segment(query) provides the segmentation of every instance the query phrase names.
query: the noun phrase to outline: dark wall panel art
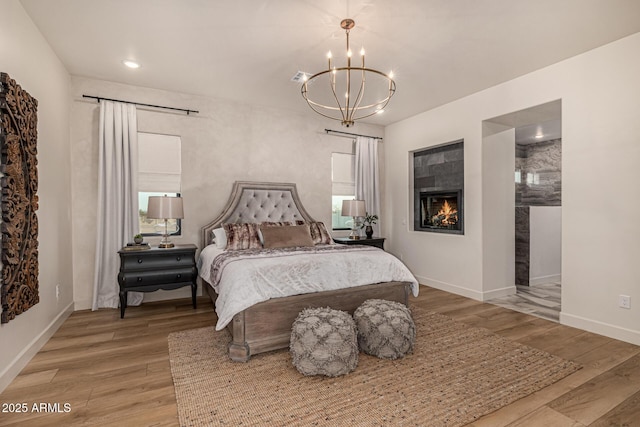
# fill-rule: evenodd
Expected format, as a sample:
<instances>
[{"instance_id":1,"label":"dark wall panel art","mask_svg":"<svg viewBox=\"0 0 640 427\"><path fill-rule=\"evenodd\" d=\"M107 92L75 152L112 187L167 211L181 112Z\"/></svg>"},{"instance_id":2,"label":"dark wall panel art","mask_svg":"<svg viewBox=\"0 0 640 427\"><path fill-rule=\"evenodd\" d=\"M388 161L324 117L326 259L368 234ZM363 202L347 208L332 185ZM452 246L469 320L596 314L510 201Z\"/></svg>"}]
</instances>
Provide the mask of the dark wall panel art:
<instances>
[{"instance_id":1,"label":"dark wall panel art","mask_svg":"<svg viewBox=\"0 0 640 427\"><path fill-rule=\"evenodd\" d=\"M1 299L2 306L1 323L7 323L39 302L38 270L38 220L36 212L38 208L37 141L37 100L31 96L6 74L0 72L0 142L1 162L0 171L1 202L2 276Z\"/></svg>"}]
</instances>

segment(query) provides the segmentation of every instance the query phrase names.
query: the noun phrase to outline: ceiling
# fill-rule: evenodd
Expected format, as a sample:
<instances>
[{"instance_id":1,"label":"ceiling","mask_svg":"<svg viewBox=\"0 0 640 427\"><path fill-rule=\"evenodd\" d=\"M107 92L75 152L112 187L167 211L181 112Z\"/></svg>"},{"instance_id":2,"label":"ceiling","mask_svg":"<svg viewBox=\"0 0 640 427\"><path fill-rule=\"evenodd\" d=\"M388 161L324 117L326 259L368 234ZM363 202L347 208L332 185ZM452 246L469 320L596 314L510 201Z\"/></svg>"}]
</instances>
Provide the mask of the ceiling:
<instances>
[{"instance_id":1,"label":"ceiling","mask_svg":"<svg viewBox=\"0 0 640 427\"><path fill-rule=\"evenodd\" d=\"M500 116L491 118L484 121L498 125L500 127L491 129L485 128L482 135L486 136L510 128L515 128L515 143L524 145L562 138L561 129L562 107L561 100L555 100L544 104L533 106L523 110L513 112Z\"/></svg>"},{"instance_id":2,"label":"ceiling","mask_svg":"<svg viewBox=\"0 0 640 427\"><path fill-rule=\"evenodd\" d=\"M384 113L368 119L368 123L387 125L640 31L640 1L630 0L323 0L21 0L22 4L69 72L74 75L172 91L233 100L244 103L273 106L314 115L300 95L300 85L290 81L297 71L314 73L326 67L326 54L330 49L338 65L345 48L345 36L338 23L345 17L355 19L356 26L351 32L351 47L366 47L368 66L386 72L393 70L397 91ZM142 66L133 71L121 65L124 59L137 60Z\"/></svg>"}]
</instances>

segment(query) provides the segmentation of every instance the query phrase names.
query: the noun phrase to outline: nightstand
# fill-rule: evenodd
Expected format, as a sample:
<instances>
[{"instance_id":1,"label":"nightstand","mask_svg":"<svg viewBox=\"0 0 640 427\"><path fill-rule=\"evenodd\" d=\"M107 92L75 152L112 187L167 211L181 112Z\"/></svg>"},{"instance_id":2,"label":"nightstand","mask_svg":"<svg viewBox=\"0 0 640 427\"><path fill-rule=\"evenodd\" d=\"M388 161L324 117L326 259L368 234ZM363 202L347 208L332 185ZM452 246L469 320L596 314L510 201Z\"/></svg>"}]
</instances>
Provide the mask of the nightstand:
<instances>
[{"instance_id":1,"label":"nightstand","mask_svg":"<svg viewBox=\"0 0 640 427\"><path fill-rule=\"evenodd\" d=\"M379 237L373 236L375 237L369 238L351 239L347 237L334 237L333 239L336 243L350 245L365 245L374 246L384 250L384 242L385 238Z\"/></svg>"},{"instance_id":2,"label":"nightstand","mask_svg":"<svg viewBox=\"0 0 640 427\"><path fill-rule=\"evenodd\" d=\"M143 250L123 250L118 251L120 258L120 271L118 275L121 318L123 318L127 303L127 291L149 292L159 290L171 290L190 285L192 292L192 302L194 309L196 308L197 270L195 258L196 246L192 244L178 245L172 248L154 248Z\"/></svg>"}]
</instances>

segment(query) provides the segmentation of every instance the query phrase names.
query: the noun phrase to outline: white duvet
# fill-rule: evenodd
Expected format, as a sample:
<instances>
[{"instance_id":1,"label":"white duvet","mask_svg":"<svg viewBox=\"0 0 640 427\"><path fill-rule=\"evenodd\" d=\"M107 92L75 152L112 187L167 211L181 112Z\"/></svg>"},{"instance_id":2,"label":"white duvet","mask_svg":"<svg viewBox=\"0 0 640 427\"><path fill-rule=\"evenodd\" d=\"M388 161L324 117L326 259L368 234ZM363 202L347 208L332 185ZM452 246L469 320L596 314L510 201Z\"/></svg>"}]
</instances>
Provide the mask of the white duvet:
<instances>
[{"instance_id":1,"label":"white duvet","mask_svg":"<svg viewBox=\"0 0 640 427\"><path fill-rule=\"evenodd\" d=\"M217 294L216 307L218 318L216 330L222 330L232 319L234 315L255 304L273 298L360 286L369 284L392 281L410 281L414 297L418 295L418 282L404 264L394 256L382 250L368 246L358 246L342 247L343 250L329 251L321 253L295 253L272 256L265 254L255 255L246 259L239 257L226 261L216 274L212 274L212 267L217 256L224 252L213 245L209 245L201 252L198 262L198 269L200 277L213 286Z\"/></svg>"}]
</instances>

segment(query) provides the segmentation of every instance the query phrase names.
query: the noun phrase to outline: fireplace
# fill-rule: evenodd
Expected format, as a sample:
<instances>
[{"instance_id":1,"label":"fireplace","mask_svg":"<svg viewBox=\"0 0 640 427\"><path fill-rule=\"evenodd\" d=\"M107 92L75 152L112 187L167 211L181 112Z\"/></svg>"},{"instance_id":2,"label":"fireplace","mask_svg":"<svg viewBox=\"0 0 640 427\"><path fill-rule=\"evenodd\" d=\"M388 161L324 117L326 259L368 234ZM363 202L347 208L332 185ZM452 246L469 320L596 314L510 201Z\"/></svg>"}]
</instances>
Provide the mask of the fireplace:
<instances>
[{"instance_id":1,"label":"fireplace","mask_svg":"<svg viewBox=\"0 0 640 427\"><path fill-rule=\"evenodd\" d=\"M420 192L420 219L419 226L422 230L429 231L459 234L463 234L463 215L462 190L455 190L453 191L440 191Z\"/></svg>"}]
</instances>

